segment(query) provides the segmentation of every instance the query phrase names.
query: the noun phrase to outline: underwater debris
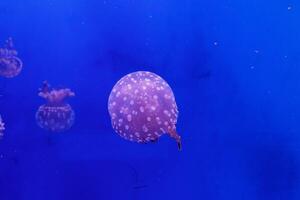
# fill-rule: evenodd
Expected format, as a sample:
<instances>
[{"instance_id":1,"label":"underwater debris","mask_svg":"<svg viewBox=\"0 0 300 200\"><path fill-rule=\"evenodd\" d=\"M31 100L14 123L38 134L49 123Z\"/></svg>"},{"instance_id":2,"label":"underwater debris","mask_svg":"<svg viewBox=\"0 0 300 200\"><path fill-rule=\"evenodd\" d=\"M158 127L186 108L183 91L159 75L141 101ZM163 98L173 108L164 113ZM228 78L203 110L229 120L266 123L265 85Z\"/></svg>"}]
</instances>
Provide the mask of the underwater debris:
<instances>
[{"instance_id":1,"label":"underwater debris","mask_svg":"<svg viewBox=\"0 0 300 200\"><path fill-rule=\"evenodd\" d=\"M38 95L47 100L46 104L41 105L36 113L36 118L37 124L42 128L54 132L62 132L67 130L72 127L75 118L75 114L71 106L67 103L65 101L66 98L75 96L74 92L67 88L59 89L51 89L47 81L44 81L42 86Z\"/></svg>"},{"instance_id":2,"label":"underwater debris","mask_svg":"<svg viewBox=\"0 0 300 200\"><path fill-rule=\"evenodd\" d=\"M132 188L135 190L143 189L148 187L148 185L136 185Z\"/></svg>"},{"instance_id":3,"label":"underwater debris","mask_svg":"<svg viewBox=\"0 0 300 200\"><path fill-rule=\"evenodd\" d=\"M139 71L127 75L120 79L113 88L108 101L108 108L114 130L123 138L134 142L143 143L152 142L156 140L162 135L166 133L176 140L178 145L178 148L181 149L181 137L177 134L176 127L178 111L174 95L172 90L168 84L159 76L151 72Z\"/></svg>"},{"instance_id":4,"label":"underwater debris","mask_svg":"<svg viewBox=\"0 0 300 200\"><path fill-rule=\"evenodd\" d=\"M0 75L7 78L12 78L16 76L21 72L23 65L23 64L20 58L16 56L18 55L18 53L15 49L14 47L12 38L11 37L7 39L3 48L0 48Z\"/></svg>"},{"instance_id":5,"label":"underwater debris","mask_svg":"<svg viewBox=\"0 0 300 200\"><path fill-rule=\"evenodd\" d=\"M136 168L129 164L128 165L130 169L131 169L133 173L134 183L133 188L134 190L138 190L143 189L149 187L148 184L144 184L140 182L140 179L139 174Z\"/></svg>"},{"instance_id":6,"label":"underwater debris","mask_svg":"<svg viewBox=\"0 0 300 200\"><path fill-rule=\"evenodd\" d=\"M204 73L194 75L193 77L198 80L207 79L211 77L212 75L212 73L210 69L209 71L203 72Z\"/></svg>"}]
</instances>

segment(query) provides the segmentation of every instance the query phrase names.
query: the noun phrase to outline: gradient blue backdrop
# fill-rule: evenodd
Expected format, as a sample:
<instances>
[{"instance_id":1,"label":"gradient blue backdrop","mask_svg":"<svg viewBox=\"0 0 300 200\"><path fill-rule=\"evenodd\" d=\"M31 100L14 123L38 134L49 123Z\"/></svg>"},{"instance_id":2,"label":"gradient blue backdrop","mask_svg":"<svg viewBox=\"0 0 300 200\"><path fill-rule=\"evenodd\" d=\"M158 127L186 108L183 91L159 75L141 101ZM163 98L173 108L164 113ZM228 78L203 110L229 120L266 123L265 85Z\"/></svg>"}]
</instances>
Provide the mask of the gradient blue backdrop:
<instances>
[{"instance_id":1,"label":"gradient blue backdrop","mask_svg":"<svg viewBox=\"0 0 300 200\"><path fill-rule=\"evenodd\" d=\"M176 1L172 0L13 0L0 0L0 41L4 42L9 36L13 37L17 49L24 63L23 71L18 77L11 79L0 78L0 112L6 124L5 137L0 142L0 200L160 200L298 200L300 196L300 157L299 153L300 137L300 77L300 30L299 26L300 4L297 0L279 0L271 1L211 0L207 1L193 0ZM146 145L135 144L122 139L112 130L107 109L107 100L111 89L117 80L126 74L138 70L149 70L162 76L173 88L180 111L178 129L183 139L183 152L178 152L174 141L164 135L158 143ZM76 113L76 123L72 129L62 134L53 134L42 130L36 125L34 116L37 109L44 101L37 96L37 91L43 80L47 80L54 86L66 86L75 91L76 97L69 101Z\"/></svg>"}]
</instances>

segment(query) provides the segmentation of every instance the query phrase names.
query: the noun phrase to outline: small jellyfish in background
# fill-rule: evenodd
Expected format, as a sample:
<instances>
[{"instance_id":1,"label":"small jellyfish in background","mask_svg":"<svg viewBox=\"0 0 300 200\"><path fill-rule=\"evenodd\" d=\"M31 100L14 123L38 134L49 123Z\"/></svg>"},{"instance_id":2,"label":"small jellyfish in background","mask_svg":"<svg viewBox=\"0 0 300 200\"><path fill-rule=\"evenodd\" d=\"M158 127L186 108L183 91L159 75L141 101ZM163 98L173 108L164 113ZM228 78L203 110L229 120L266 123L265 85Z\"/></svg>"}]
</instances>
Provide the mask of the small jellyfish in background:
<instances>
[{"instance_id":1,"label":"small jellyfish in background","mask_svg":"<svg viewBox=\"0 0 300 200\"><path fill-rule=\"evenodd\" d=\"M164 80L159 76L151 72L139 71L127 75L120 79L113 88L108 101L108 109L114 130L123 138L134 142L143 143L153 142L157 141L160 136L164 134L168 134L177 141L178 147L181 150L181 137L177 134L176 127L178 112L176 101L172 90L165 80Z\"/></svg>"},{"instance_id":2,"label":"small jellyfish in background","mask_svg":"<svg viewBox=\"0 0 300 200\"><path fill-rule=\"evenodd\" d=\"M5 126L3 125L5 125L3 121L2 122L2 118L0 114L0 138L2 138L4 134Z\"/></svg>"},{"instance_id":3,"label":"small jellyfish in background","mask_svg":"<svg viewBox=\"0 0 300 200\"><path fill-rule=\"evenodd\" d=\"M75 114L72 108L69 104L65 102L65 98L75 96L74 92L67 88L57 89L51 89L47 81L43 81L43 85L38 94L42 98L46 99L46 103L40 106L36 114L36 118L37 124L42 128L54 132L62 132L67 130L72 127L75 118Z\"/></svg>"},{"instance_id":4,"label":"small jellyfish in background","mask_svg":"<svg viewBox=\"0 0 300 200\"><path fill-rule=\"evenodd\" d=\"M3 48L0 48L0 75L7 78L11 78L16 76L21 72L23 65L22 61L17 57L18 53L15 49L13 43L12 38L8 38L10 39L7 39Z\"/></svg>"}]
</instances>

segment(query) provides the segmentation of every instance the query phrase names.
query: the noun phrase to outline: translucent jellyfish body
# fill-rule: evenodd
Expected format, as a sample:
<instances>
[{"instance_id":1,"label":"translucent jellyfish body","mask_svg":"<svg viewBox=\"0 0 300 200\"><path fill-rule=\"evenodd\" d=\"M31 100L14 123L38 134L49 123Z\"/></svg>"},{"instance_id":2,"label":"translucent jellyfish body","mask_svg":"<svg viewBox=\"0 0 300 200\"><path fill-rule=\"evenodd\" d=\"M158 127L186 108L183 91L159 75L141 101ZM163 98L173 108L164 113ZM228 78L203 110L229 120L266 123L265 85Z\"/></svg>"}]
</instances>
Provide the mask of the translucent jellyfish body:
<instances>
[{"instance_id":1,"label":"translucent jellyfish body","mask_svg":"<svg viewBox=\"0 0 300 200\"><path fill-rule=\"evenodd\" d=\"M21 72L23 64L21 60L17 57L18 53L14 48L12 38L9 38L6 42L3 48L0 48L0 76L6 77L7 78L11 78L16 76Z\"/></svg>"},{"instance_id":2,"label":"translucent jellyfish body","mask_svg":"<svg viewBox=\"0 0 300 200\"><path fill-rule=\"evenodd\" d=\"M42 128L49 131L56 132L62 132L68 130L74 124L75 114L71 106L65 102L66 97L71 97L75 95L71 90L67 88L59 89L50 89L49 84L45 81L38 95L43 98L47 101L45 104L41 105L36 113L36 120L38 125Z\"/></svg>"},{"instance_id":3,"label":"translucent jellyfish body","mask_svg":"<svg viewBox=\"0 0 300 200\"><path fill-rule=\"evenodd\" d=\"M177 141L179 149L181 149L181 137L177 134L176 127L178 111L174 95L172 90L168 84L159 76L151 72L139 71L127 75L120 79L113 88L108 101L108 110L110 115L113 128L123 138L134 142L143 143L156 141L162 134L168 134Z\"/></svg>"},{"instance_id":4,"label":"translucent jellyfish body","mask_svg":"<svg viewBox=\"0 0 300 200\"><path fill-rule=\"evenodd\" d=\"M4 123L2 120L1 114L0 116L0 138L2 138L3 137L5 128Z\"/></svg>"}]
</instances>

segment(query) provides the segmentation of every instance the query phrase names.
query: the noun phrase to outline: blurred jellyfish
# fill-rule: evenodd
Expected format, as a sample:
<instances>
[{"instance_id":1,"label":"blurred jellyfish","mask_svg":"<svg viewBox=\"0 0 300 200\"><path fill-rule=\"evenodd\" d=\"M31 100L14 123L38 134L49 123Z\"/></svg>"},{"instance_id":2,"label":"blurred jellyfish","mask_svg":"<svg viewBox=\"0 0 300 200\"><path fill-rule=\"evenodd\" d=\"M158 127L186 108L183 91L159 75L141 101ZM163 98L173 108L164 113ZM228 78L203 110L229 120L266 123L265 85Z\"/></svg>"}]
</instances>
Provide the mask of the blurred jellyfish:
<instances>
[{"instance_id":1,"label":"blurred jellyfish","mask_svg":"<svg viewBox=\"0 0 300 200\"><path fill-rule=\"evenodd\" d=\"M50 85L45 80L42 87L38 95L47 100L46 104L40 106L36 114L36 120L38 125L42 128L49 131L56 132L62 132L67 130L72 127L75 118L75 114L72 108L69 104L65 102L65 97L72 97L76 94L67 88L59 89L50 89Z\"/></svg>"},{"instance_id":2,"label":"blurred jellyfish","mask_svg":"<svg viewBox=\"0 0 300 200\"><path fill-rule=\"evenodd\" d=\"M22 68L23 65L21 59L17 57L18 53L15 49L13 43L12 38L8 38L10 39L7 39L3 48L0 48L0 75L7 78L11 78L16 76L21 72Z\"/></svg>"},{"instance_id":3,"label":"blurred jellyfish","mask_svg":"<svg viewBox=\"0 0 300 200\"><path fill-rule=\"evenodd\" d=\"M159 76L151 72L139 71L127 75L120 79L113 88L108 101L108 110L111 117L112 125L115 131L123 138L134 142L144 143L157 141L160 136L166 133L176 140L178 145L178 148L181 149L181 137L177 134L176 127L178 111L174 95L169 85Z\"/></svg>"},{"instance_id":4,"label":"blurred jellyfish","mask_svg":"<svg viewBox=\"0 0 300 200\"><path fill-rule=\"evenodd\" d=\"M2 120L1 114L0 116L0 138L2 138L3 137L5 128L4 123Z\"/></svg>"}]
</instances>

